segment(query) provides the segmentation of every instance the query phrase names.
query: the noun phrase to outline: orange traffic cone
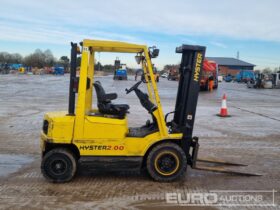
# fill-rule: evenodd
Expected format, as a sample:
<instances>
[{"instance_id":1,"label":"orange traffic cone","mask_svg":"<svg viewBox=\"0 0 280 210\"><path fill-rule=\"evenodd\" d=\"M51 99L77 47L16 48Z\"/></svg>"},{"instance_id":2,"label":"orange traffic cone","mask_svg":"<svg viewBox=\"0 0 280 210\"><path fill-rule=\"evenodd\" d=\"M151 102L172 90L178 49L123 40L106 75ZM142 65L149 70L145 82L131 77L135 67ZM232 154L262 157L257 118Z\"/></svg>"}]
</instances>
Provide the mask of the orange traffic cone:
<instances>
[{"instance_id":1,"label":"orange traffic cone","mask_svg":"<svg viewBox=\"0 0 280 210\"><path fill-rule=\"evenodd\" d=\"M224 94L222 100L221 109L220 110L220 114L218 114L218 116L223 117L230 117L230 115L228 115L227 107L226 98L226 94Z\"/></svg>"}]
</instances>

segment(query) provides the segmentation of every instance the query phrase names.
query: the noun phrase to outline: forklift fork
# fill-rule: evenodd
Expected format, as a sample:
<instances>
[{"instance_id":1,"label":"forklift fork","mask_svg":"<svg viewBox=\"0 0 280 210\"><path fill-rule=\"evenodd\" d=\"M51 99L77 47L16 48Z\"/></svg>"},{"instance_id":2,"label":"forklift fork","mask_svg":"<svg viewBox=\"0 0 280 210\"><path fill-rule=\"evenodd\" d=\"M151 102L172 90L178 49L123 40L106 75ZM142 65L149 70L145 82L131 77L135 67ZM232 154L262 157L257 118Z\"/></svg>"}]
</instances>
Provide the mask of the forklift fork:
<instances>
[{"instance_id":1,"label":"forklift fork","mask_svg":"<svg viewBox=\"0 0 280 210\"><path fill-rule=\"evenodd\" d=\"M226 168L224 167L229 166L243 166L241 167L248 166L248 165L237 163L220 160L212 159L201 159L197 158L199 148L198 137L193 137L191 147L192 147L191 158L190 164L191 168L198 170L208 171L222 173L230 174L234 175L249 176L262 176L261 174L251 173L237 171ZM215 166L199 166L198 167L197 162L206 163L213 165Z\"/></svg>"}]
</instances>

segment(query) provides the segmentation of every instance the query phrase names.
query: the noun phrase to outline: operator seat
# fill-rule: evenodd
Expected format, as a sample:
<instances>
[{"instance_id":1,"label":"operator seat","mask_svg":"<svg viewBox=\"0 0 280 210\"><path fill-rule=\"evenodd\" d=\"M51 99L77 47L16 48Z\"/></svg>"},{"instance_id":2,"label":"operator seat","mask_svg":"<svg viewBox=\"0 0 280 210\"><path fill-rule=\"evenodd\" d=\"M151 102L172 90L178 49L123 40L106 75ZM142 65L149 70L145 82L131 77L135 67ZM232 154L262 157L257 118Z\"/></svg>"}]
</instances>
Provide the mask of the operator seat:
<instances>
[{"instance_id":1,"label":"operator seat","mask_svg":"<svg viewBox=\"0 0 280 210\"><path fill-rule=\"evenodd\" d=\"M105 91L102 86L100 81L96 81L93 85L94 85L96 91L97 99L97 105L100 113L105 114L113 115L117 115L120 118L124 118L126 114L127 112L128 114L129 105L125 104L112 104L111 101L117 98L117 94L115 93L110 93L106 94Z\"/></svg>"}]
</instances>

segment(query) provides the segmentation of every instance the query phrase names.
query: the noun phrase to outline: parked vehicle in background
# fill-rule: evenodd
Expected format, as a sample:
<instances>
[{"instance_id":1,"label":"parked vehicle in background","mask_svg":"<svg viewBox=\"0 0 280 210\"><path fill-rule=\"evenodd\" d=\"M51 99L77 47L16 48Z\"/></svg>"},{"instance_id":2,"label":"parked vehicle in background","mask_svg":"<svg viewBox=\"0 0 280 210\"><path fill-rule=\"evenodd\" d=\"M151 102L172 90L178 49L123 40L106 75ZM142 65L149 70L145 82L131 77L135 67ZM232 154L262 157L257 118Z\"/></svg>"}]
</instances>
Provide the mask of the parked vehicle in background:
<instances>
[{"instance_id":1,"label":"parked vehicle in background","mask_svg":"<svg viewBox=\"0 0 280 210\"><path fill-rule=\"evenodd\" d=\"M224 78L225 82L232 82L233 78L234 77L230 74L226 75Z\"/></svg>"},{"instance_id":2,"label":"parked vehicle in background","mask_svg":"<svg viewBox=\"0 0 280 210\"><path fill-rule=\"evenodd\" d=\"M241 82L248 83L246 82L250 81L255 78L255 75L253 71L249 71L248 69L248 71L244 70L245 71L241 71L236 75L235 79L237 82Z\"/></svg>"},{"instance_id":3,"label":"parked vehicle in background","mask_svg":"<svg viewBox=\"0 0 280 210\"><path fill-rule=\"evenodd\" d=\"M223 77L224 76L220 75L218 77L218 82L222 82L223 81Z\"/></svg>"},{"instance_id":4,"label":"parked vehicle in background","mask_svg":"<svg viewBox=\"0 0 280 210\"><path fill-rule=\"evenodd\" d=\"M173 68L169 70L167 78L169 80L179 80L180 75L179 77L179 71L177 69Z\"/></svg>"},{"instance_id":5,"label":"parked vehicle in background","mask_svg":"<svg viewBox=\"0 0 280 210\"><path fill-rule=\"evenodd\" d=\"M168 77L168 73L164 73L160 76L163 78L167 78Z\"/></svg>"},{"instance_id":6,"label":"parked vehicle in background","mask_svg":"<svg viewBox=\"0 0 280 210\"><path fill-rule=\"evenodd\" d=\"M0 74L6 74L10 73L11 70L19 71L19 73L24 73L24 68L23 64L13 63L4 63L0 64Z\"/></svg>"},{"instance_id":7,"label":"parked vehicle in background","mask_svg":"<svg viewBox=\"0 0 280 210\"><path fill-rule=\"evenodd\" d=\"M54 69L53 74L56 75L64 75L64 67L59 66L55 66Z\"/></svg>"},{"instance_id":8,"label":"parked vehicle in background","mask_svg":"<svg viewBox=\"0 0 280 210\"><path fill-rule=\"evenodd\" d=\"M272 74L273 80L272 79L273 84L273 87L276 88L280 88L280 71L276 72L278 73L274 73Z\"/></svg>"},{"instance_id":9,"label":"parked vehicle in background","mask_svg":"<svg viewBox=\"0 0 280 210\"><path fill-rule=\"evenodd\" d=\"M121 64L121 62L118 57L117 57L115 61L114 69L115 67L114 75L113 79L116 80L127 80L127 71L126 64Z\"/></svg>"},{"instance_id":10,"label":"parked vehicle in background","mask_svg":"<svg viewBox=\"0 0 280 210\"><path fill-rule=\"evenodd\" d=\"M11 70L9 65L7 64L1 64L0 67L0 73L3 74L8 74L10 70Z\"/></svg>"},{"instance_id":11,"label":"parked vehicle in background","mask_svg":"<svg viewBox=\"0 0 280 210\"><path fill-rule=\"evenodd\" d=\"M200 89L203 90L208 90L209 88L209 78L211 78L214 82L213 88L216 89L218 86L218 66L216 62L210 60L204 59L203 66L201 74L200 83ZM167 77L168 80L179 80L180 76L178 68L174 67L170 69L169 70ZM162 76L164 77L165 75L163 74Z\"/></svg>"},{"instance_id":12,"label":"parked vehicle in background","mask_svg":"<svg viewBox=\"0 0 280 210\"><path fill-rule=\"evenodd\" d=\"M123 69L118 69L115 71L114 80L127 80L127 70L122 68Z\"/></svg>"},{"instance_id":13,"label":"parked vehicle in background","mask_svg":"<svg viewBox=\"0 0 280 210\"><path fill-rule=\"evenodd\" d=\"M10 69L13 70L18 70L22 67L24 66L21 64L14 63L12 64L8 64Z\"/></svg>"},{"instance_id":14,"label":"parked vehicle in background","mask_svg":"<svg viewBox=\"0 0 280 210\"><path fill-rule=\"evenodd\" d=\"M250 81L247 82L247 87L250 88L259 88L270 89L274 87L273 82L273 75L271 74L256 73L254 77L256 78L250 80Z\"/></svg>"},{"instance_id":15,"label":"parked vehicle in background","mask_svg":"<svg viewBox=\"0 0 280 210\"><path fill-rule=\"evenodd\" d=\"M159 82L159 77L160 77L156 67L153 65L153 70L154 80L157 82ZM148 81L146 81L144 73L143 73L141 77L141 80L146 83ZM151 78L148 72L147 75L147 76L150 81L151 79Z\"/></svg>"},{"instance_id":16,"label":"parked vehicle in background","mask_svg":"<svg viewBox=\"0 0 280 210\"><path fill-rule=\"evenodd\" d=\"M209 88L209 78L212 78L214 82L214 84L213 88L216 89L218 86L218 79L217 77L218 73L218 69L217 64L216 62L205 59L204 59L202 72L200 82L200 89L203 90L208 90Z\"/></svg>"}]
</instances>

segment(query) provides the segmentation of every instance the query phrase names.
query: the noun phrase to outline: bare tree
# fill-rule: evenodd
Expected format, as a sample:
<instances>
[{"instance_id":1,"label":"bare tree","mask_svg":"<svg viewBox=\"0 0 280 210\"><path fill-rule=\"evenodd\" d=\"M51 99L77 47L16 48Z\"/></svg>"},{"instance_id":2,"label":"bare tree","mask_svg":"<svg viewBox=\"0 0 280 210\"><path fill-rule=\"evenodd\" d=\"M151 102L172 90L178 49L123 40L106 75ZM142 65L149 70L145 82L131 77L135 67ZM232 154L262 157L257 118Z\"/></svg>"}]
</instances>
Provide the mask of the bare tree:
<instances>
[{"instance_id":1,"label":"bare tree","mask_svg":"<svg viewBox=\"0 0 280 210\"><path fill-rule=\"evenodd\" d=\"M23 59L22 55L19 54L19 53L15 53L10 55L11 57L11 63L15 63L18 64L22 63Z\"/></svg>"},{"instance_id":2,"label":"bare tree","mask_svg":"<svg viewBox=\"0 0 280 210\"><path fill-rule=\"evenodd\" d=\"M0 52L0 63L14 64L18 64L22 63L23 57L18 53L11 54L6 52Z\"/></svg>"},{"instance_id":3,"label":"bare tree","mask_svg":"<svg viewBox=\"0 0 280 210\"><path fill-rule=\"evenodd\" d=\"M41 68L46 66L49 67L53 66L55 64L56 60L51 51L50 50L46 50L43 52L42 50L38 49L36 49L35 52L29 55L24 58L24 64L31 67L36 67Z\"/></svg>"},{"instance_id":4,"label":"bare tree","mask_svg":"<svg viewBox=\"0 0 280 210\"><path fill-rule=\"evenodd\" d=\"M23 59L24 66L25 65L29 67L33 67L33 54L31 54L27 56Z\"/></svg>"},{"instance_id":5,"label":"bare tree","mask_svg":"<svg viewBox=\"0 0 280 210\"><path fill-rule=\"evenodd\" d=\"M11 54L10 54L6 52L1 52L0 57L0 62L3 63L11 63Z\"/></svg>"},{"instance_id":6,"label":"bare tree","mask_svg":"<svg viewBox=\"0 0 280 210\"><path fill-rule=\"evenodd\" d=\"M276 67L275 69L274 67L273 73L276 73L280 71L280 67Z\"/></svg>"},{"instance_id":7,"label":"bare tree","mask_svg":"<svg viewBox=\"0 0 280 210\"><path fill-rule=\"evenodd\" d=\"M57 62L62 65L63 65L65 71L68 72L68 70L70 65L69 61L70 63L70 59L66 56L61 56L60 60Z\"/></svg>"},{"instance_id":8,"label":"bare tree","mask_svg":"<svg viewBox=\"0 0 280 210\"><path fill-rule=\"evenodd\" d=\"M269 68L264 68L262 71L262 73L268 74L272 73L272 70Z\"/></svg>"},{"instance_id":9,"label":"bare tree","mask_svg":"<svg viewBox=\"0 0 280 210\"><path fill-rule=\"evenodd\" d=\"M48 50L45 50L43 54L44 60L44 65L49 67L53 66L56 60L51 51L52 50L46 49Z\"/></svg>"}]
</instances>

